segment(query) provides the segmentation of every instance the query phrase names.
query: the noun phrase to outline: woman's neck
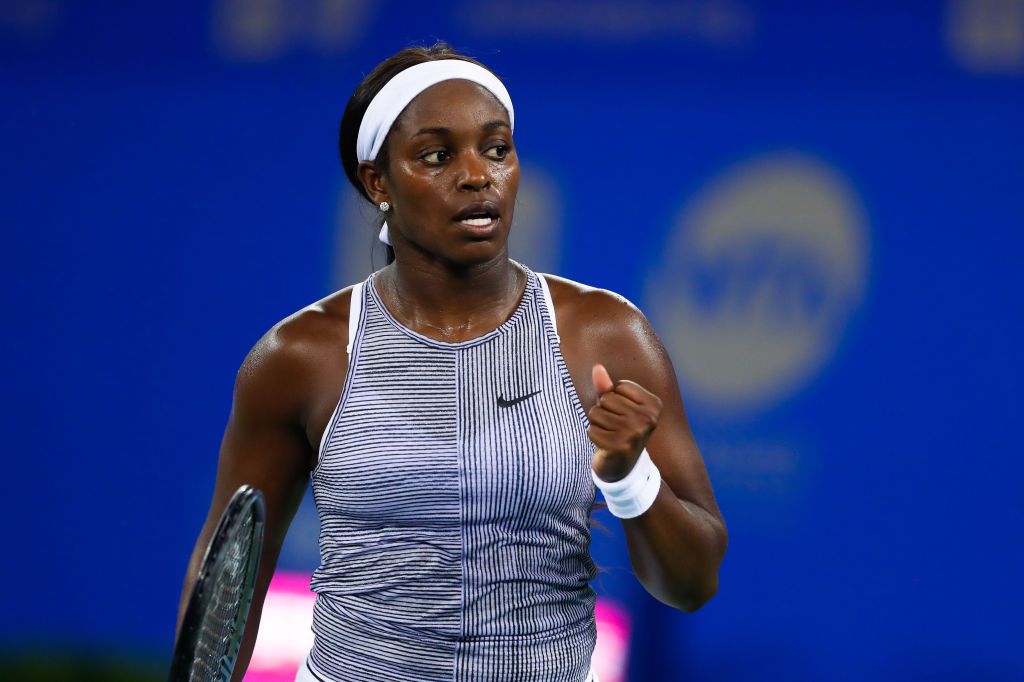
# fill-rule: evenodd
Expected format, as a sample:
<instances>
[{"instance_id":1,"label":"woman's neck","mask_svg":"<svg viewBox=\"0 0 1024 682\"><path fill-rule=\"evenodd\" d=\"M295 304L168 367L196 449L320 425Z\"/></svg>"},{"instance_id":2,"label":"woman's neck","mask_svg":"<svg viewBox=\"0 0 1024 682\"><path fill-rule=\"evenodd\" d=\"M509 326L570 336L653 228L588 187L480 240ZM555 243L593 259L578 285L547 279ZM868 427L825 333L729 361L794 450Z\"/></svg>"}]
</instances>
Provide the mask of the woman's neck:
<instances>
[{"instance_id":1,"label":"woman's neck","mask_svg":"<svg viewBox=\"0 0 1024 682\"><path fill-rule=\"evenodd\" d=\"M438 262L395 262L380 271L375 279L378 291L389 310L404 325L429 337L451 342L458 342L478 337L498 327L511 316L518 304L525 286L525 271L517 264L505 257L475 266L457 268Z\"/></svg>"}]
</instances>

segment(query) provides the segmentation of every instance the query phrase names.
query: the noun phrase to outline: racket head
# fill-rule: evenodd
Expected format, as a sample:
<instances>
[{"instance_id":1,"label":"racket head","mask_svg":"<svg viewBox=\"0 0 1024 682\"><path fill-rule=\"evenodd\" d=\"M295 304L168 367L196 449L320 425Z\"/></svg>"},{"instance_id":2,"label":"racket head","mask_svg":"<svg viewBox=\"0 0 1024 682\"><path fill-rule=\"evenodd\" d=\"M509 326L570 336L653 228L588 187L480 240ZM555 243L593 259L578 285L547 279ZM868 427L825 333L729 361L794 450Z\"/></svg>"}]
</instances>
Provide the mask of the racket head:
<instances>
[{"instance_id":1,"label":"racket head","mask_svg":"<svg viewBox=\"0 0 1024 682\"><path fill-rule=\"evenodd\" d=\"M244 484L234 494L222 514L217 527L208 545L189 599L176 644L169 678L170 682L229 682L236 660L252 599L262 546L265 517L265 502L260 490Z\"/></svg>"}]
</instances>

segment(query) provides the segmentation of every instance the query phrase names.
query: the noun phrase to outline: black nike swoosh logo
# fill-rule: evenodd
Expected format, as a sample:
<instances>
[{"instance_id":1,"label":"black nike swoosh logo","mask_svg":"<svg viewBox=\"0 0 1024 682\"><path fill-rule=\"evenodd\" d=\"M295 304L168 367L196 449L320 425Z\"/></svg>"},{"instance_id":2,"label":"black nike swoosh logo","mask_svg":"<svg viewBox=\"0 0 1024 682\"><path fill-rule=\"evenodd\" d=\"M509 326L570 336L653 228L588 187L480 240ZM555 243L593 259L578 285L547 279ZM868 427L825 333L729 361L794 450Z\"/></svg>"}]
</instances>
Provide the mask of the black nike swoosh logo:
<instances>
[{"instance_id":1,"label":"black nike swoosh logo","mask_svg":"<svg viewBox=\"0 0 1024 682\"><path fill-rule=\"evenodd\" d=\"M497 402L498 406L507 408L513 406L526 400L540 393L541 389L529 394L509 400L507 400L502 397L498 397Z\"/></svg>"}]
</instances>

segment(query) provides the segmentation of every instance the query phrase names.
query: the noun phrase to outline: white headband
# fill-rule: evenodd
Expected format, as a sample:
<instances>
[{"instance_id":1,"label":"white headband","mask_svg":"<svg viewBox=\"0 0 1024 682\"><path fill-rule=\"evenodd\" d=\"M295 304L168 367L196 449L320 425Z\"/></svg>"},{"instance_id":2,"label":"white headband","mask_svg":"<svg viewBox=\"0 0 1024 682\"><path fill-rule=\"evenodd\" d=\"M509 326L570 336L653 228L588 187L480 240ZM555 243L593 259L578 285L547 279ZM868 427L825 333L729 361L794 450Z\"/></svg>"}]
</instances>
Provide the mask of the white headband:
<instances>
[{"instance_id":1,"label":"white headband","mask_svg":"<svg viewBox=\"0 0 1024 682\"><path fill-rule=\"evenodd\" d=\"M508 91L499 79L486 69L474 63L456 59L447 59L421 63L405 69L390 79L371 101L364 114L359 128L356 147L357 161L375 160L383 142L395 121L413 99L429 87L447 80L467 80L482 86L494 95L508 112L510 126L514 131L514 111ZM387 223L381 228L380 241L390 245Z\"/></svg>"}]
</instances>

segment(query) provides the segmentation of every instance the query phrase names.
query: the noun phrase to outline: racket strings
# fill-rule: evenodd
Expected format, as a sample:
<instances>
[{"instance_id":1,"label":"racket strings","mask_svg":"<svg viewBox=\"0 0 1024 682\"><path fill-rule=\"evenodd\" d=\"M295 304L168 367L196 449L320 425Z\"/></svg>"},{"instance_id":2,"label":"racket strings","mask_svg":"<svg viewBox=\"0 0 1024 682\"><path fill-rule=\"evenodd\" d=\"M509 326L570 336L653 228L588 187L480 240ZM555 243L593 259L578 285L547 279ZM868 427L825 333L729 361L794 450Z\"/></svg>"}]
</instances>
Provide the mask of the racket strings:
<instances>
[{"instance_id":1,"label":"racket strings","mask_svg":"<svg viewBox=\"0 0 1024 682\"><path fill-rule=\"evenodd\" d=\"M209 592L205 597L207 607L197 636L194 662L189 679L194 682L218 682L228 680L242 634L238 623L239 615L243 608L243 597L251 567L252 543L255 519L250 515L245 515L232 539L223 547L211 573L212 579Z\"/></svg>"}]
</instances>

